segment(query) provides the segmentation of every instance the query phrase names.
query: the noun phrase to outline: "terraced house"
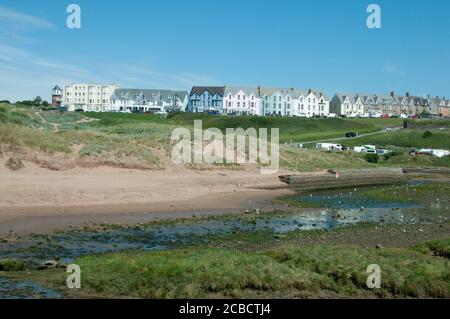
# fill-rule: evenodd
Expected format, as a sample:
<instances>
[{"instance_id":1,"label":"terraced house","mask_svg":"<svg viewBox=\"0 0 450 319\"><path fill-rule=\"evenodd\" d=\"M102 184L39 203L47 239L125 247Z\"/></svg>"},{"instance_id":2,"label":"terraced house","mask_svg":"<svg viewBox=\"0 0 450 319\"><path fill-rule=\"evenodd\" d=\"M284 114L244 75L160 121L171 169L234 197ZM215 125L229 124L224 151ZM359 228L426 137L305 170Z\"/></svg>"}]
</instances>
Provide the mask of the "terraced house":
<instances>
[{"instance_id":1,"label":"terraced house","mask_svg":"<svg viewBox=\"0 0 450 319\"><path fill-rule=\"evenodd\" d=\"M323 92L318 90L306 90L290 88L289 89L269 88L261 88L262 114L265 115L292 116L310 117L319 116L327 116L329 113L329 102Z\"/></svg>"},{"instance_id":2,"label":"terraced house","mask_svg":"<svg viewBox=\"0 0 450 319\"><path fill-rule=\"evenodd\" d=\"M434 100L434 102L437 106L438 110L438 114L439 114L444 117L450 117L450 100L448 100L444 97L442 98L436 97Z\"/></svg>"},{"instance_id":3,"label":"terraced house","mask_svg":"<svg viewBox=\"0 0 450 319\"><path fill-rule=\"evenodd\" d=\"M438 114L437 104L429 97L425 98L416 96L412 96L408 93L404 96L397 96L393 91L389 95L385 95L354 93L339 93L334 96L330 103L330 111L341 116L356 117L356 116L365 117L373 116L376 117L387 115L391 116L408 115L417 115L426 112L434 115Z\"/></svg>"},{"instance_id":4,"label":"terraced house","mask_svg":"<svg viewBox=\"0 0 450 319\"><path fill-rule=\"evenodd\" d=\"M226 86L222 87L193 87L190 96L190 105L189 110L193 112L212 112L220 114L252 115L269 116L300 116L304 117L325 116L329 115L329 102L325 94L320 90L285 88L247 87L241 87Z\"/></svg>"},{"instance_id":5,"label":"terraced house","mask_svg":"<svg viewBox=\"0 0 450 319\"><path fill-rule=\"evenodd\" d=\"M194 86L191 91L189 98L189 112L200 113L206 112L211 113L222 114L224 110L223 107L224 98L225 90L225 86L218 87L208 86Z\"/></svg>"},{"instance_id":6,"label":"terraced house","mask_svg":"<svg viewBox=\"0 0 450 319\"><path fill-rule=\"evenodd\" d=\"M225 88L224 95L223 112L224 114L247 115L261 115L260 88L244 87L233 87L227 86Z\"/></svg>"},{"instance_id":7,"label":"terraced house","mask_svg":"<svg viewBox=\"0 0 450 319\"><path fill-rule=\"evenodd\" d=\"M153 113L158 112L185 112L188 105L188 93L184 91L158 90L152 89L116 89L111 97L111 111L116 112L126 111L137 112L149 112Z\"/></svg>"}]
</instances>

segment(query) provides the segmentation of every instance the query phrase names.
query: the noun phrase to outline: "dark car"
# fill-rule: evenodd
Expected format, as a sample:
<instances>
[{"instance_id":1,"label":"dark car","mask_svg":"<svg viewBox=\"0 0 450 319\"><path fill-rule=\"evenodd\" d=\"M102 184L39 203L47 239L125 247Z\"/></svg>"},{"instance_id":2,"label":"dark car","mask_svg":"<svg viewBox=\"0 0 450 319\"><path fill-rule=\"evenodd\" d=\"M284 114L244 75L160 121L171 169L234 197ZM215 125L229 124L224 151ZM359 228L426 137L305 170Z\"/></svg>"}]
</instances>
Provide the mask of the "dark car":
<instances>
[{"instance_id":1,"label":"dark car","mask_svg":"<svg viewBox=\"0 0 450 319\"><path fill-rule=\"evenodd\" d=\"M358 133L354 132L347 132L346 134L346 138L353 138L358 136Z\"/></svg>"}]
</instances>

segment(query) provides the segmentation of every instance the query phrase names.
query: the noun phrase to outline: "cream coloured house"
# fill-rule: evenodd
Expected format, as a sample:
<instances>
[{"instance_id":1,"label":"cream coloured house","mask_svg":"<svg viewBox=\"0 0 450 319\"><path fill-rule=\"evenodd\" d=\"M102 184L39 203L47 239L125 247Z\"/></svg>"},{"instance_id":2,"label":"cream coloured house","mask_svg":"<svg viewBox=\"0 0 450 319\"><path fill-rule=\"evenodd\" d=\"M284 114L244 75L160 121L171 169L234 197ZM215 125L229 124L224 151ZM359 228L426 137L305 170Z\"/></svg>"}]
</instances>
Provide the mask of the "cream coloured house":
<instances>
[{"instance_id":1,"label":"cream coloured house","mask_svg":"<svg viewBox=\"0 0 450 319\"><path fill-rule=\"evenodd\" d=\"M76 83L77 84L65 85L64 84L63 91L62 105L67 107L68 111L76 111L78 110L98 112L106 112L111 111L111 96L118 87L117 85L90 84Z\"/></svg>"}]
</instances>

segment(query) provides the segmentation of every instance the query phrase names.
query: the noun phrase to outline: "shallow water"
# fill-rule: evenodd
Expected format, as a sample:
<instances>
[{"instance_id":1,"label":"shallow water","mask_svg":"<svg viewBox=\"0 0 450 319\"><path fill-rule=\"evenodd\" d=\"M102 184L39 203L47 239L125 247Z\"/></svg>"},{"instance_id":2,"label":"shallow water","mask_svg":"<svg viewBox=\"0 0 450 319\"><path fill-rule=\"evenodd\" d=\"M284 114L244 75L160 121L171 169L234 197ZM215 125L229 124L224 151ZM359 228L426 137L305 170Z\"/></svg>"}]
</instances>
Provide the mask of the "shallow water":
<instances>
[{"instance_id":1,"label":"shallow water","mask_svg":"<svg viewBox=\"0 0 450 319\"><path fill-rule=\"evenodd\" d=\"M217 218L212 218L205 220L188 220L165 224L157 224L128 228L122 227L98 231L71 231L49 235L38 235L19 238L11 242L0 244L0 258L16 258L32 264L51 259L58 259L65 263L69 263L79 256L91 254L129 250L162 250L170 248L173 244L182 245L192 244L208 235L225 236L235 232L245 232L266 231L276 233L285 233L302 230L328 230L338 227L343 227L363 223L412 224L421 223L433 223L445 221L449 216L448 207L439 207L439 204L423 207L415 203L402 203L378 201L359 195L353 191L344 192L324 192L308 195L300 195L292 198L318 204L327 208L307 212L299 207L298 212L279 214L281 215L238 216L225 219Z\"/></svg>"},{"instance_id":2,"label":"shallow water","mask_svg":"<svg viewBox=\"0 0 450 319\"><path fill-rule=\"evenodd\" d=\"M63 296L55 291L41 286L29 281L18 281L4 278L0 278L0 299L55 299L60 298Z\"/></svg>"},{"instance_id":3,"label":"shallow water","mask_svg":"<svg viewBox=\"0 0 450 319\"><path fill-rule=\"evenodd\" d=\"M360 223L409 224L422 224L443 222L450 218L449 207L438 202L429 204L425 207L415 203L403 203L380 201L359 195L359 190L321 192L305 195L291 196L290 199L313 204L328 208L309 210L299 208L297 212L263 215L248 215L223 218L213 218L198 220L184 220L175 222L132 227L120 227L104 230L72 230L62 233L56 233L49 235L37 235L21 237L5 243L0 243L0 258L13 258L21 260L32 266L37 266L48 259L56 259L63 263L69 263L79 256L91 254L129 250L164 250L176 246L192 244L207 239L207 235L224 236L237 232L247 232L264 231L280 234L305 230L328 230L338 227L350 226ZM16 281L0 277L0 298L57 298L62 297L57 292L41 287L31 282ZM421 181L415 181L416 186Z\"/></svg>"}]
</instances>

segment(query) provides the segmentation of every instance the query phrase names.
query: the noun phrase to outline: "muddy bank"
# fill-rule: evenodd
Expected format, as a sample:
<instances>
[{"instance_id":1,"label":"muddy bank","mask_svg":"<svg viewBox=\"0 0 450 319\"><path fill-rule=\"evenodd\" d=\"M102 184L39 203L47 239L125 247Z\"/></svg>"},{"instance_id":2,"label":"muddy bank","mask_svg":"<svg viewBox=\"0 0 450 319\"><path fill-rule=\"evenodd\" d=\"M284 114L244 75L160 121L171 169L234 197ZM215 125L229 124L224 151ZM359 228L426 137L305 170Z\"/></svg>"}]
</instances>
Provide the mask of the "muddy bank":
<instances>
[{"instance_id":1,"label":"muddy bank","mask_svg":"<svg viewBox=\"0 0 450 319\"><path fill-rule=\"evenodd\" d=\"M384 169L341 170L330 170L326 172L308 173L292 175L281 175L280 180L289 185L289 187L299 191L314 190L343 188L384 185L402 183L406 178L402 168L386 168Z\"/></svg>"}]
</instances>

